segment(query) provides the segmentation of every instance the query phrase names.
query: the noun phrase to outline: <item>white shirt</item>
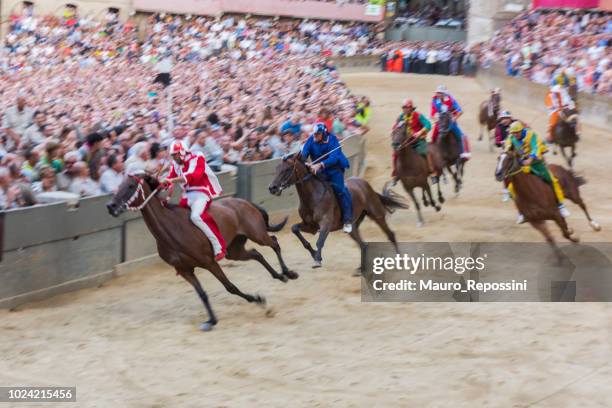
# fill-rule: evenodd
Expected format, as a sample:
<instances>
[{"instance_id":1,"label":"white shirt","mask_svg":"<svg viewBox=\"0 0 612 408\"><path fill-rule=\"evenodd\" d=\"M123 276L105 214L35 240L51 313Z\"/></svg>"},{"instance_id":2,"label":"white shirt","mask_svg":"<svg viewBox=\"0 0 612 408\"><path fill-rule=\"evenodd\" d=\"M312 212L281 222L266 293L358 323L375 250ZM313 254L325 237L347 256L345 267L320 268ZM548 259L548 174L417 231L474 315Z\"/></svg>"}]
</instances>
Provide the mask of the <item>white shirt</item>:
<instances>
[{"instance_id":1,"label":"white shirt","mask_svg":"<svg viewBox=\"0 0 612 408\"><path fill-rule=\"evenodd\" d=\"M111 168L110 168L102 173L100 180L100 184L101 190L105 193L115 193L120 185L123 181L124 177L122 174L117 172Z\"/></svg>"}]
</instances>

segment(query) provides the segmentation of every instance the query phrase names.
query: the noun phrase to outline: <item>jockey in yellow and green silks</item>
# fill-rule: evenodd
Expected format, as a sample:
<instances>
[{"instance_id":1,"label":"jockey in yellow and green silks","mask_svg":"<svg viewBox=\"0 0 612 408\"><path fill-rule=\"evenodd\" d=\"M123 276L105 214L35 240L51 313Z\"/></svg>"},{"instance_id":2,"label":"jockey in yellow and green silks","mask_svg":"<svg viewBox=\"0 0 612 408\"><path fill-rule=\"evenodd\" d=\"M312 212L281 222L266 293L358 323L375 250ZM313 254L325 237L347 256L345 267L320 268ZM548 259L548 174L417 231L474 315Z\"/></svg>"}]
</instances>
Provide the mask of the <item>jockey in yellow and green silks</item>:
<instances>
[{"instance_id":1,"label":"jockey in yellow and green silks","mask_svg":"<svg viewBox=\"0 0 612 408\"><path fill-rule=\"evenodd\" d=\"M548 168L542 155L547 151L547 147L533 130L524 126L521 121L516 121L511 124L509 131L510 136L505 141L504 150L507 152L511 150L518 152L523 166L522 171L526 173L531 173L539 177L552 186L559 205L559 209L562 216L566 217L570 215L564 204L564 195L558 180ZM508 187L513 197L515 196L514 190L511 182Z\"/></svg>"}]
</instances>

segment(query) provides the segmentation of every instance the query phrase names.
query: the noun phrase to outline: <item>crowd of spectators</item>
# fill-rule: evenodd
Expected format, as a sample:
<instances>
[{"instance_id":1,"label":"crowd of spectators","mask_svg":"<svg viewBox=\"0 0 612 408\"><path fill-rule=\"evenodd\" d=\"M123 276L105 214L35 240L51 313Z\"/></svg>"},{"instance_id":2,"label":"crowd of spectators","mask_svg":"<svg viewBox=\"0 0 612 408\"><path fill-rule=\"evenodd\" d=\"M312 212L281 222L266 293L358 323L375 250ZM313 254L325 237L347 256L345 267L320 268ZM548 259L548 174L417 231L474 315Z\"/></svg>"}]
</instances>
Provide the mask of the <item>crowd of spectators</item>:
<instances>
[{"instance_id":1,"label":"crowd of spectators","mask_svg":"<svg viewBox=\"0 0 612 408\"><path fill-rule=\"evenodd\" d=\"M466 51L464 42L432 41L402 41L400 42L389 42L381 50L381 67L382 71L427 74L452 75L469 74L476 64L477 58L475 54Z\"/></svg>"},{"instance_id":2,"label":"crowd of spectators","mask_svg":"<svg viewBox=\"0 0 612 408\"><path fill-rule=\"evenodd\" d=\"M612 27L612 16L611 12L572 10L543 10L537 9L522 13L495 34L493 38L481 45L481 62L485 67L489 66L495 61L504 61L508 75L525 77L537 83L551 84L555 75L561 70L568 69L573 72L579 90L592 93L596 93L612 96L612 61L611 57Z\"/></svg>"},{"instance_id":3,"label":"crowd of spectators","mask_svg":"<svg viewBox=\"0 0 612 408\"><path fill-rule=\"evenodd\" d=\"M400 10L396 13L394 22L395 26L407 25L422 26L431 26L461 28L466 29L466 11L465 7L459 7L459 1L454 1L444 2L447 4L438 4L434 1L409 1L404 8Z\"/></svg>"},{"instance_id":4,"label":"crowd of spectators","mask_svg":"<svg viewBox=\"0 0 612 408\"><path fill-rule=\"evenodd\" d=\"M166 148L173 139L181 138L195 151L203 152L212 168L218 171L235 163L279 157L298 148L316 121L323 120L341 137L368 130L369 100L351 94L327 56L370 53L377 48L372 25L228 16L221 19L159 14L151 16L142 40L132 19L121 21L111 12L101 21L80 17L70 9L62 16L35 16L27 7L22 14L11 16L11 27L0 54L0 75L3 85L0 89L0 210L30 204L58 191L68 191L80 197L115 191L126 172L159 170L166 162Z\"/></svg>"}]
</instances>

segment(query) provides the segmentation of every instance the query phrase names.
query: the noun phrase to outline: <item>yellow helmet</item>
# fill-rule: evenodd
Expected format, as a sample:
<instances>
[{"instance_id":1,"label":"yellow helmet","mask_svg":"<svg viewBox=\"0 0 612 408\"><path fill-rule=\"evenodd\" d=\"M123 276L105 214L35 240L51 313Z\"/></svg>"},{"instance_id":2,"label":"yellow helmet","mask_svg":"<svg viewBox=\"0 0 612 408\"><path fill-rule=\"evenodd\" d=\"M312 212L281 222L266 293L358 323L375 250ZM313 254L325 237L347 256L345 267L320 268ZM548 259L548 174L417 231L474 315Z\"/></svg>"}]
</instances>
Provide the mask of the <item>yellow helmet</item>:
<instances>
[{"instance_id":1,"label":"yellow helmet","mask_svg":"<svg viewBox=\"0 0 612 408\"><path fill-rule=\"evenodd\" d=\"M510 125L509 132L512 133L516 133L521 132L524 128L523 124L519 121L515 121Z\"/></svg>"}]
</instances>

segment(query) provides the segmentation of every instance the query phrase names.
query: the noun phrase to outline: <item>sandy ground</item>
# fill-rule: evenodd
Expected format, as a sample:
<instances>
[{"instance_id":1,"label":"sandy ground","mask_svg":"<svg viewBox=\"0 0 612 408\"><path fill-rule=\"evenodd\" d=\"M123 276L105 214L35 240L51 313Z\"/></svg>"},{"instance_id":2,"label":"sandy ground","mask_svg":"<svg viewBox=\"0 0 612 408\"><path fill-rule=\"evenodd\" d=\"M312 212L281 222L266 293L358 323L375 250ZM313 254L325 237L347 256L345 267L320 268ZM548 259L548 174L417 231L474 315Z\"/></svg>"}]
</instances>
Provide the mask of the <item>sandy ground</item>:
<instances>
[{"instance_id":1,"label":"sandy ground","mask_svg":"<svg viewBox=\"0 0 612 408\"><path fill-rule=\"evenodd\" d=\"M210 334L197 331L204 316L201 304L192 289L165 266L143 270L112 281L100 288L76 292L0 314L0 385L76 385L79 407L171 407L316 406L487 407L535 406L541 407L612 406L609 386L612 382L612 307L605 304L361 304L359 280L350 276L360 256L352 241L338 232L331 236L325 249L323 269L310 270L310 258L288 230L278 235L288 264L302 275L299 280L284 284L272 280L260 265L223 262L227 274L243 291L267 295L267 311L226 293L214 278L202 270L199 275L221 322ZM455 199L446 186L448 201L439 214L428 208L424 213L427 225L417 229L414 211L395 213L390 220L401 241L541 241L541 236L528 226L514 226L515 212L511 204L501 202L501 189L492 176L496 157L488 152L485 143L477 143L476 108L487 92L471 79L403 75L347 73L344 77L355 92L371 96L374 107L366 178L379 190L390 172L389 128L403 99L411 96L422 111L427 112L430 93L442 80L467 108L460 124L472 137L475 154L467 169L465 190ZM590 181L582 190L593 214L605 228L601 233L593 233L574 205L571 223L584 242L612 240L611 133L585 126L576 166ZM545 115L529 108L529 103L505 106L540 131L545 130ZM384 238L373 224L365 222L362 235L370 242Z\"/></svg>"}]
</instances>

